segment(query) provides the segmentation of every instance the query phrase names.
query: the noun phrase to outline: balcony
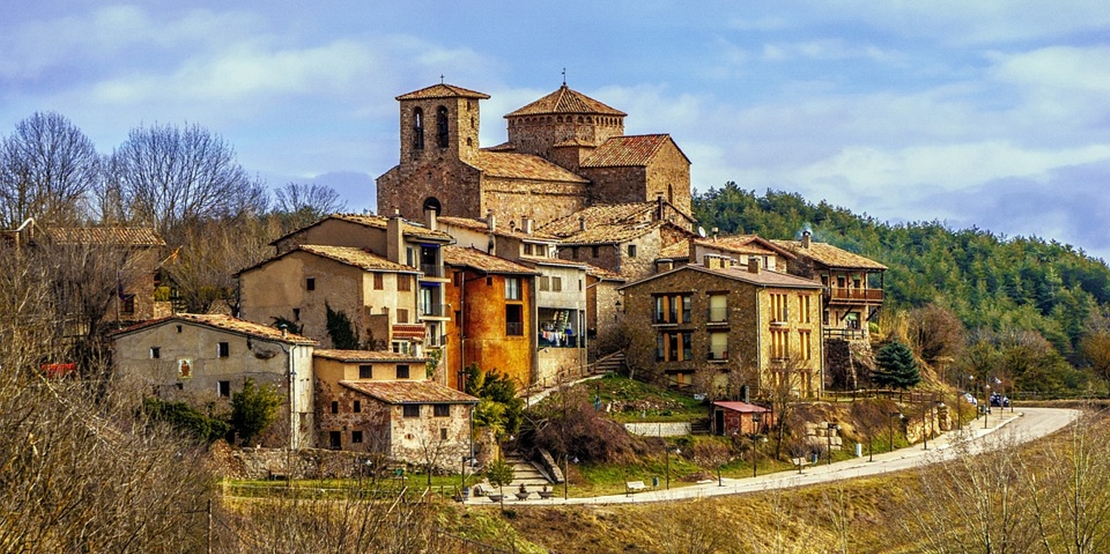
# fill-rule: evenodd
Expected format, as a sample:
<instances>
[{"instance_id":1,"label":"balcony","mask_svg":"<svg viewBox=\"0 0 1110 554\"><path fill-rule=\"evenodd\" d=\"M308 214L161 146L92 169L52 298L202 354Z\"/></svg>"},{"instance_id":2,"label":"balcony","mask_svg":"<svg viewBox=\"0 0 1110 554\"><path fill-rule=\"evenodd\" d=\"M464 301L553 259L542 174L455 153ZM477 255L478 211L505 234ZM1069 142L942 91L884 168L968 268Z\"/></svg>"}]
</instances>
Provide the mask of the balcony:
<instances>
[{"instance_id":1,"label":"balcony","mask_svg":"<svg viewBox=\"0 0 1110 554\"><path fill-rule=\"evenodd\" d=\"M846 287L829 287L825 289L824 294L826 301L835 302L866 304L882 303L884 296L883 289Z\"/></svg>"},{"instance_id":2,"label":"balcony","mask_svg":"<svg viewBox=\"0 0 1110 554\"><path fill-rule=\"evenodd\" d=\"M862 340L867 338L865 331L861 329L843 328L824 328L824 338L827 339L854 340Z\"/></svg>"},{"instance_id":3,"label":"balcony","mask_svg":"<svg viewBox=\"0 0 1110 554\"><path fill-rule=\"evenodd\" d=\"M437 264L420 264L420 269L425 278L444 278L443 266Z\"/></svg>"},{"instance_id":4,"label":"balcony","mask_svg":"<svg viewBox=\"0 0 1110 554\"><path fill-rule=\"evenodd\" d=\"M421 317L441 318L446 317L445 313L444 306L440 304L423 304L420 308L420 313Z\"/></svg>"}]
</instances>

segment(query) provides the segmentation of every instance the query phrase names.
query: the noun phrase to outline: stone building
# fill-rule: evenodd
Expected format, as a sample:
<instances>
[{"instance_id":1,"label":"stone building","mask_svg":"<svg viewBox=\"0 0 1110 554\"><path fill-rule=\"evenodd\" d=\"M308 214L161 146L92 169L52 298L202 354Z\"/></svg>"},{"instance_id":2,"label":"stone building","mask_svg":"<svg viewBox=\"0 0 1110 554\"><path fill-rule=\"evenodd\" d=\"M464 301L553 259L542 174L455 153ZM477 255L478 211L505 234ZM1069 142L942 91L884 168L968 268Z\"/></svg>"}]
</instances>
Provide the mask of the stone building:
<instances>
[{"instance_id":1,"label":"stone building","mask_svg":"<svg viewBox=\"0 0 1110 554\"><path fill-rule=\"evenodd\" d=\"M530 268L470 247L449 246L444 249L445 266L450 280L446 299L453 313L446 326L446 338L449 363L446 367L446 384L453 388L463 390L463 371L468 364L477 363L484 370L495 369L511 378L522 388L533 384L536 375L535 358L536 343L535 282L537 272Z\"/></svg>"},{"instance_id":2,"label":"stone building","mask_svg":"<svg viewBox=\"0 0 1110 554\"><path fill-rule=\"evenodd\" d=\"M743 265L756 258L763 270L787 272L789 262L797 257L788 250L757 235L717 236L715 229L711 237L693 237L664 248L656 262L656 271L665 271L689 263L699 264L707 255L733 259L735 263Z\"/></svg>"},{"instance_id":3,"label":"stone building","mask_svg":"<svg viewBox=\"0 0 1110 554\"><path fill-rule=\"evenodd\" d=\"M821 286L814 281L782 273L762 270L755 259L746 266L733 266L727 258L706 256L701 264L686 265L623 286L626 326L630 344L626 351L628 367L638 376L683 388L693 385L719 395L736 396L745 384L758 397L767 397L785 388L800 396L813 397L820 393L822 386L822 351L820 312Z\"/></svg>"},{"instance_id":4,"label":"stone building","mask_svg":"<svg viewBox=\"0 0 1110 554\"><path fill-rule=\"evenodd\" d=\"M140 323L112 334L113 362L123 390L142 395L151 394L168 401L182 401L199 408L208 408L217 413L230 411L231 396L250 378L258 385L273 385L284 398L277 421L259 440L264 446L302 448L315 446L314 418L313 367L314 340L266 326L222 315L204 314L179 314Z\"/></svg>"},{"instance_id":5,"label":"stone building","mask_svg":"<svg viewBox=\"0 0 1110 554\"><path fill-rule=\"evenodd\" d=\"M660 197L688 215L691 210L689 161L668 134L624 136L624 113L565 86L507 115L508 141L488 149L479 147L479 102L490 97L479 92L441 83L396 97L400 108L400 163L377 179L378 208L383 214L398 210L406 217L418 218L429 209L441 215L480 218L490 213L509 218L526 217L540 225L594 205L652 201Z\"/></svg>"},{"instance_id":6,"label":"stone building","mask_svg":"<svg viewBox=\"0 0 1110 554\"><path fill-rule=\"evenodd\" d=\"M462 458L470 453L470 423L473 409L479 399L428 379L426 360L412 355L384 352L340 350L317 350L314 355L317 432L317 443L330 448L379 454L391 459L452 470Z\"/></svg>"}]
</instances>

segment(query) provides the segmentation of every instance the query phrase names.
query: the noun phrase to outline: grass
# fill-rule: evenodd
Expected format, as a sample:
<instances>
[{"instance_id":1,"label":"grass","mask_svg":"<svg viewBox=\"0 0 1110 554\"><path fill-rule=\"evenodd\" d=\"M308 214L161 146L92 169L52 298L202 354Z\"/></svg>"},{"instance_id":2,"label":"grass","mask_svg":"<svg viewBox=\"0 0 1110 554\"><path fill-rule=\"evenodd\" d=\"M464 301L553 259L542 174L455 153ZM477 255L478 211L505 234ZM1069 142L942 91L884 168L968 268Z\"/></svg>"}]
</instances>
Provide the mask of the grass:
<instances>
[{"instance_id":1,"label":"grass","mask_svg":"<svg viewBox=\"0 0 1110 554\"><path fill-rule=\"evenodd\" d=\"M622 423L635 422L678 422L706 418L708 414L708 409L703 401L682 393L662 388L614 374L609 374L603 378L583 383L577 386L589 388L591 398L598 398L603 406L610 406L609 415L615 420Z\"/></svg>"}]
</instances>

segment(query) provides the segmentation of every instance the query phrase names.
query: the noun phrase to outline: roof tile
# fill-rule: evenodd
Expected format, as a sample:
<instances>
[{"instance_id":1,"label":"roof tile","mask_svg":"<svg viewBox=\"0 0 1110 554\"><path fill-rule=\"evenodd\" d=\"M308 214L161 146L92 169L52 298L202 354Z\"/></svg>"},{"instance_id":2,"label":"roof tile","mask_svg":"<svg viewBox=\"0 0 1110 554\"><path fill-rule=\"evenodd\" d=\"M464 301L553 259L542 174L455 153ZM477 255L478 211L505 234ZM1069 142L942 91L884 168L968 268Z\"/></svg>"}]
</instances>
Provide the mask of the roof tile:
<instances>
[{"instance_id":1,"label":"roof tile","mask_svg":"<svg viewBox=\"0 0 1110 554\"><path fill-rule=\"evenodd\" d=\"M819 242L811 242L809 248L803 248L801 241L783 240L772 240L773 243L786 249L798 256L812 259L826 266L836 268L856 268L882 271L888 269L885 265L860 255L842 249L827 243Z\"/></svg>"},{"instance_id":2,"label":"roof tile","mask_svg":"<svg viewBox=\"0 0 1110 554\"><path fill-rule=\"evenodd\" d=\"M284 332L276 328L220 314L198 314L182 313L167 317L149 320L139 323L112 333L113 336L127 334L148 328L177 321L196 324L222 330L263 339L278 341L294 344L315 345L317 341L297 334Z\"/></svg>"},{"instance_id":3,"label":"roof tile","mask_svg":"<svg viewBox=\"0 0 1110 554\"><path fill-rule=\"evenodd\" d=\"M536 275L537 272L529 268L500 257L490 255L471 247L448 246L443 248L443 258L444 264L459 267L467 267L494 274L509 274Z\"/></svg>"},{"instance_id":4,"label":"roof tile","mask_svg":"<svg viewBox=\"0 0 1110 554\"><path fill-rule=\"evenodd\" d=\"M151 228L95 227L79 227L77 228L50 228L45 231L52 241L62 244L105 245L149 246L164 246L166 242Z\"/></svg>"},{"instance_id":5,"label":"roof tile","mask_svg":"<svg viewBox=\"0 0 1110 554\"><path fill-rule=\"evenodd\" d=\"M433 381L395 380L391 381L381 380L363 380L351 381L345 380L339 382L342 386L367 395L389 404L403 404L426 403L454 404L477 403L479 399L463 392L450 388Z\"/></svg>"},{"instance_id":6,"label":"roof tile","mask_svg":"<svg viewBox=\"0 0 1110 554\"><path fill-rule=\"evenodd\" d=\"M625 117L627 114L604 104L568 87L564 84L557 90L529 104L510 113L505 116L507 118L519 116L547 114L586 114Z\"/></svg>"},{"instance_id":7,"label":"roof tile","mask_svg":"<svg viewBox=\"0 0 1110 554\"><path fill-rule=\"evenodd\" d=\"M482 99L488 99L491 97L487 94L444 83L440 83L398 96L394 99L399 100L421 99L442 98L451 98L456 97Z\"/></svg>"},{"instance_id":8,"label":"roof tile","mask_svg":"<svg viewBox=\"0 0 1110 554\"><path fill-rule=\"evenodd\" d=\"M653 134L649 135L623 136L611 137L602 144L581 163L581 167L639 167L646 166L660 149L672 139L666 134Z\"/></svg>"},{"instance_id":9,"label":"roof tile","mask_svg":"<svg viewBox=\"0 0 1110 554\"><path fill-rule=\"evenodd\" d=\"M587 179L538 156L512 152L502 152L486 150L480 150L478 158L470 163L484 172L487 176L563 182L588 183Z\"/></svg>"}]
</instances>

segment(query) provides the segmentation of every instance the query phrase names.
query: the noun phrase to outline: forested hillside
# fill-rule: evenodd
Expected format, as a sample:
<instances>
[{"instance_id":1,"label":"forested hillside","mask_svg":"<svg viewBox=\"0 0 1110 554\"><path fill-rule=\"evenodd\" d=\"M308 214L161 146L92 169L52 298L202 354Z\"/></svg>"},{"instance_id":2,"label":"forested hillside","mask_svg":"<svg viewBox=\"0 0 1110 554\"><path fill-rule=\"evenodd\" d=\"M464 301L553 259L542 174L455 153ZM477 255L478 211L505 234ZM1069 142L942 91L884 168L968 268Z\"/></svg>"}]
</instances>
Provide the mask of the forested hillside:
<instances>
[{"instance_id":1,"label":"forested hillside","mask_svg":"<svg viewBox=\"0 0 1110 554\"><path fill-rule=\"evenodd\" d=\"M717 227L722 234L754 233L767 238L796 238L805 226L812 228L814 240L826 242L879 261L890 268L885 276L886 314L909 314L909 328L916 331L920 353L925 358L953 357L957 365L978 373L1009 373L1023 390L1081 390L1091 386L1090 374L1106 375L1110 365L1110 267L1071 246L1034 237L1004 237L982 229L952 229L937 221L891 224L822 202L814 205L797 194L769 191L760 196L731 182L694 197L695 216L707 228ZM963 345L947 345L944 352L922 351L923 318L939 314L951 313L963 323ZM975 365L994 365L989 371Z\"/></svg>"}]
</instances>

